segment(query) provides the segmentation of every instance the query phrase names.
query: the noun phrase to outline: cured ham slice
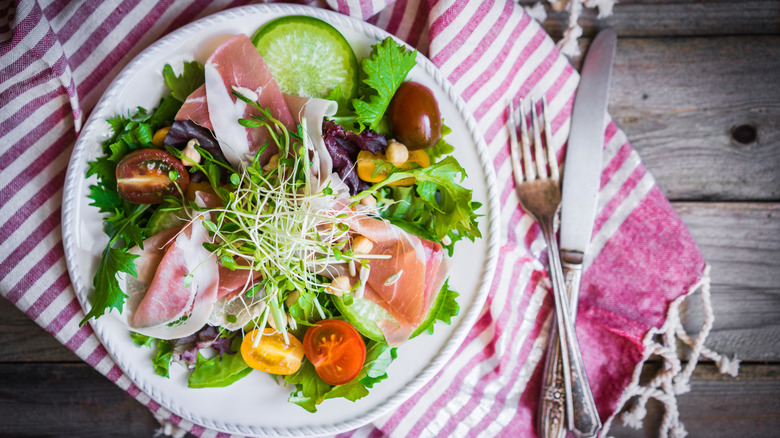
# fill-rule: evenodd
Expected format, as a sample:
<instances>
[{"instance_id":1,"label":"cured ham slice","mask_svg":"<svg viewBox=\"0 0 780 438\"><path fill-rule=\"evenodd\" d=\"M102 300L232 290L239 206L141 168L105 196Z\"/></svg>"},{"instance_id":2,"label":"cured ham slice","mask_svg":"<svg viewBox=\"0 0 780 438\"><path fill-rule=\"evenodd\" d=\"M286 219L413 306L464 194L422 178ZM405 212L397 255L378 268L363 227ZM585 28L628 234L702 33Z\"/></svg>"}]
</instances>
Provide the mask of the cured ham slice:
<instances>
[{"instance_id":1,"label":"cured ham slice","mask_svg":"<svg viewBox=\"0 0 780 438\"><path fill-rule=\"evenodd\" d=\"M266 128L245 128L238 123L238 119L260 114L258 110L232 95L237 89L243 95L259 102L260 106L269 110L272 116L289 129L295 131L296 125L277 84L259 53L246 35L240 34L229 39L218 47L205 64L205 84L190 95L176 116L175 120L190 120L212 131L215 135L225 156L233 167L238 168L240 162L245 161L247 154L255 154L264 143L269 142L260 159L261 163L266 163L272 154L276 154L278 150L271 140L270 134Z\"/></svg>"},{"instance_id":2,"label":"cured ham slice","mask_svg":"<svg viewBox=\"0 0 780 438\"><path fill-rule=\"evenodd\" d=\"M430 304L434 279L442 259L442 248L440 244L423 239L404 231L388 222L368 217L363 217L351 224L351 230L368 238L375 243L371 253L390 255L390 259L375 259L370 262L370 275L367 281L368 290L373 291L377 297L366 296L384 307L400 322L413 325L423 322Z\"/></svg>"},{"instance_id":3,"label":"cured ham slice","mask_svg":"<svg viewBox=\"0 0 780 438\"><path fill-rule=\"evenodd\" d=\"M366 237L375 242L370 254L377 255L386 255L390 257L370 259L370 270L364 288L364 297L382 307L392 316L392 320L375 321L390 346L397 346L405 342L418 326L424 321L433 302L444 281L447 271L443 265L443 249L441 245L409 233L386 221L365 216L354 216L349 222L351 231ZM347 275L344 265L330 265L324 271L327 276Z\"/></svg>"},{"instance_id":4,"label":"cured ham slice","mask_svg":"<svg viewBox=\"0 0 780 438\"><path fill-rule=\"evenodd\" d=\"M259 271L239 269L231 270L219 264L219 277L218 298L232 295L246 290L252 285L253 281L261 278L261 274ZM236 259L238 264L247 265L242 259Z\"/></svg>"},{"instance_id":5,"label":"cured ham slice","mask_svg":"<svg viewBox=\"0 0 780 438\"><path fill-rule=\"evenodd\" d=\"M215 256L202 247L208 236L201 219L197 219L183 229L170 244L160 261L147 291L130 318L129 322L132 328L139 333L163 339L180 338L194 333L206 324L217 296L219 273Z\"/></svg>"}]
</instances>

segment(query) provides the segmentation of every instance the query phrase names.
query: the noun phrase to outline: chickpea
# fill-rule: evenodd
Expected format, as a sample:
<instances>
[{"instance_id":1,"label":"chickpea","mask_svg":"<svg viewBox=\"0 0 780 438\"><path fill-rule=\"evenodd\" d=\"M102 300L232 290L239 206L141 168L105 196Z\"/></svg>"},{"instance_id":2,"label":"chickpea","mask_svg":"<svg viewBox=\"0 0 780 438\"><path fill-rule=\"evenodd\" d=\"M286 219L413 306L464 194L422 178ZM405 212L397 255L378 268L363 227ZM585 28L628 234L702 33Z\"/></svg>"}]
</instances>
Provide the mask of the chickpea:
<instances>
[{"instance_id":1,"label":"chickpea","mask_svg":"<svg viewBox=\"0 0 780 438\"><path fill-rule=\"evenodd\" d=\"M376 198L375 197L371 195L367 195L360 200L360 204L366 206L366 207L375 208L377 204Z\"/></svg>"},{"instance_id":2,"label":"chickpea","mask_svg":"<svg viewBox=\"0 0 780 438\"><path fill-rule=\"evenodd\" d=\"M326 292L337 296L341 296L344 294L349 292L351 288L350 279L346 276L338 276L333 279L330 285L326 288Z\"/></svg>"},{"instance_id":3,"label":"chickpea","mask_svg":"<svg viewBox=\"0 0 780 438\"><path fill-rule=\"evenodd\" d=\"M366 237L362 235L358 235L353 238L352 243L352 249L355 254L369 254L374 245L372 241Z\"/></svg>"},{"instance_id":4,"label":"chickpea","mask_svg":"<svg viewBox=\"0 0 780 438\"><path fill-rule=\"evenodd\" d=\"M397 166L407 161L409 157L409 151L405 145L394 140L390 140L386 149L386 159L390 162Z\"/></svg>"}]
</instances>

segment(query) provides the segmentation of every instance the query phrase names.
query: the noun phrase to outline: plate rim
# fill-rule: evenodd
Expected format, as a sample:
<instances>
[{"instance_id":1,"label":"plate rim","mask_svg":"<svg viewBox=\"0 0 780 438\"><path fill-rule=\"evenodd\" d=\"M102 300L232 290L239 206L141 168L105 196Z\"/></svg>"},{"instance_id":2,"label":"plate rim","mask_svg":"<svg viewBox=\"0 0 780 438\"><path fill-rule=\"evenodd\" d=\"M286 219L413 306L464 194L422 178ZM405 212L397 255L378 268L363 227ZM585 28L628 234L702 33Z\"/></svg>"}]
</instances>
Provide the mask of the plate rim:
<instances>
[{"instance_id":1,"label":"plate rim","mask_svg":"<svg viewBox=\"0 0 780 438\"><path fill-rule=\"evenodd\" d=\"M494 168L482 134L473 115L453 86L433 64L429 59L418 52L418 63L447 95L466 122L466 127L474 142L486 180L487 196L486 214L487 244L487 260L482 270L478 290L471 305L434 360L378 407L350 420L316 426L286 427L246 427L200 418L154 389L148 381L142 379L114 355L111 341L105 337L105 324L93 318L88 322L112 359L136 386L153 400L173 413L196 424L228 433L247 433L258 436L305 436L310 437L341 433L364 425L394 410L414 394L440 371L462 344L481 312L490 290L497 264L499 244L499 224L500 220L497 182ZM98 127L100 121L94 117L103 112L120 87L148 57L213 22L232 19L253 14L309 15L339 26L349 27L379 41L389 36L407 47L414 48L393 35L367 22L329 10L302 5L280 4L254 4L223 10L189 23L155 41L132 59L110 83L91 113L78 137L69 161L63 194L62 223L63 244L68 272L82 311L90 308L88 291L77 267L77 248L74 242L76 207L77 188L85 165L89 134Z\"/></svg>"}]
</instances>

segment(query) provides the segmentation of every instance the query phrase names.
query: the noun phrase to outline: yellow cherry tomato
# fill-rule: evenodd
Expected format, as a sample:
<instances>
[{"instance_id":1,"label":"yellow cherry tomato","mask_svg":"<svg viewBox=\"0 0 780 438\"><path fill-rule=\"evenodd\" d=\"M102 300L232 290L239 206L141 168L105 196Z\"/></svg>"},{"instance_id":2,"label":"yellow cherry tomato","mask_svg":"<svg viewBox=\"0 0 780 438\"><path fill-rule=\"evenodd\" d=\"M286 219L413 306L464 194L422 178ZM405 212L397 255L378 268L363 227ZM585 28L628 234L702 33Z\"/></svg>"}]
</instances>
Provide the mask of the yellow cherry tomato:
<instances>
[{"instance_id":1,"label":"yellow cherry tomato","mask_svg":"<svg viewBox=\"0 0 780 438\"><path fill-rule=\"evenodd\" d=\"M372 183L383 181L386 177L387 172L383 171L375 172L377 164L387 160L384 154L378 153L376 155L369 151L360 151L357 158L356 165L356 170L359 178L364 181ZM413 150L409 152L408 160L396 166L402 169L410 169L416 165L424 168L430 166L430 159L427 153L423 150ZM391 183L390 185L408 186L414 184L414 178L409 177Z\"/></svg>"},{"instance_id":2,"label":"yellow cherry tomato","mask_svg":"<svg viewBox=\"0 0 780 438\"><path fill-rule=\"evenodd\" d=\"M244 337L240 350L244 361L252 368L273 374L284 375L293 374L300 368L304 352L301 342L288 332L289 345L285 344L284 336L280 333L271 328L265 328L256 347L255 340L259 335L259 330L255 329Z\"/></svg>"},{"instance_id":3,"label":"yellow cherry tomato","mask_svg":"<svg viewBox=\"0 0 780 438\"><path fill-rule=\"evenodd\" d=\"M152 144L159 148L162 148L164 144L164 141L168 133L172 126L167 126L160 129L155 132L152 138Z\"/></svg>"}]
</instances>

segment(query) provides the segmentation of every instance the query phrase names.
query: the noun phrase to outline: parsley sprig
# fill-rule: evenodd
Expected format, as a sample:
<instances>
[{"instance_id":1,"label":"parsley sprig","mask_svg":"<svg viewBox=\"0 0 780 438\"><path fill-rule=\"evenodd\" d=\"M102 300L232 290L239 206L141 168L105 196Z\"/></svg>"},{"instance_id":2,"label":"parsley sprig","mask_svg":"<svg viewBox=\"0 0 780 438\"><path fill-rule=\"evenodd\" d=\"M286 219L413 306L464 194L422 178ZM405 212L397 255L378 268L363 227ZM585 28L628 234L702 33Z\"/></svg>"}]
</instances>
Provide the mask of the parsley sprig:
<instances>
[{"instance_id":1,"label":"parsley sprig","mask_svg":"<svg viewBox=\"0 0 780 438\"><path fill-rule=\"evenodd\" d=\"M396 91L416 63L417 51L409 51L403 46L395 42L392 38L388 38L373 46L371 55L361 62L364 77L363 82L364 86L360 89L361 99L352 100L357 118L357 122L373 130L377 129Z\"/></svg>"}]
</instances>

